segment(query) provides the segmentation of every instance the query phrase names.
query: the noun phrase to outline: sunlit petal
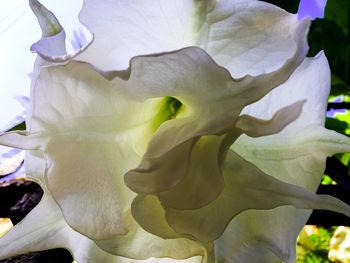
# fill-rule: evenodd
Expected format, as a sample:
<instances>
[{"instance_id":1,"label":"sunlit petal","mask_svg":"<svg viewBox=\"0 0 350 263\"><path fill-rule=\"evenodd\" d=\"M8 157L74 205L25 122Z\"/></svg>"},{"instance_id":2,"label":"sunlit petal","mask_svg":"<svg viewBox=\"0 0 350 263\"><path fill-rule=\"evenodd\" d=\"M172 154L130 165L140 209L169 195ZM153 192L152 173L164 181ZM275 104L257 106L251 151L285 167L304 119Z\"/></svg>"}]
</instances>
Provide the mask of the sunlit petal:
<instances>
[{"instance_id":1,"label":"sunlit petal","mask_svg":"<svg viewBox=\"0 0 350 263\"><path fill-rule=\"evenodd\" d=\"M306 59L285 84L275 89L267 96L255 104L249 106L243 111L257 117L266 118L270 116L274 110L291 102L303 99L307 99L299 118L284 129L280 134L267 137L254 139L242 136L232 148L245 158L267 173L283 181L303 186L315 192L321 180L325 166L326 157L338 152L349 151L349 139L333 132L324 129L324 124L327 105L327 100L330 88L330 74L328 64L323 52L314 58ZM271 262L271 257L288 262L295 262L295 243L298 234L310 215L311 211L297 209L290 207L282 207L269 211L246 211L233 220L224 234L218 241L216 247L218 257L240 262L248 262L258 256L262 262ZM236 236L236 239L232 240L232 235Z\"/></svg>"}]
</instances>

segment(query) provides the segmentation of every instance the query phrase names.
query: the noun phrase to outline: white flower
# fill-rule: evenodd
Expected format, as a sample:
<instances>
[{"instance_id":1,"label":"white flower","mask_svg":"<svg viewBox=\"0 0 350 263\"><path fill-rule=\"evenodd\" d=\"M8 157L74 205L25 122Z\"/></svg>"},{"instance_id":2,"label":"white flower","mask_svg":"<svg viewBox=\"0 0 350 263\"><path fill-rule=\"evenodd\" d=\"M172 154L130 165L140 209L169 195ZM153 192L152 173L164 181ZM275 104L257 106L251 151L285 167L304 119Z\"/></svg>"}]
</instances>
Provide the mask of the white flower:
<instances>
[{"instance_id":1,"label":"white flower","mask_svg":"<svg viewBox=\"0 0 350 263\"><path fill-rule=\"evenodd\" d=\"M0 256L7 257L15 254L64 246L71 251L75 259L81 262L114 262L132 259L164 258L183 259L196 256L206 262L213 262L216 256L229 262L249 262L259 255L259 251L269 252L266 262L276 257L289 263L295 261L294 249L295 237L310 213L295 208L318 209L328 209L350 215L349 207L337 199L313 194L320 180L327 156L350 149L350 140L324 128L325 105L329 89L329 69L324 55L304 60L307 50L306 36L309 23L272 5L257 1L160 1L143 0L85 1L79 19L94 33L94 41L84 47L84 36L75 42L76 51L67 52L65 33L55 17L35 0L30 0L43 30L43 38L31 47L39 56L34 73L27 122L27 132L11 132L0 135L0 144L26 149L26 171L30 179L38 181L45 191L43 200L28 216L1 240ZM278 231L275 241L263 235L267 229L279 229L286 222L274 223L286 215L296 214L296 220L288 219L294 228L284 236ZM247 209L268 209L291 204L297 208L284 207L273 210L252 211ZM257 216L267 218L262 222L256 222Z\"/></svg>"}]
</instances>

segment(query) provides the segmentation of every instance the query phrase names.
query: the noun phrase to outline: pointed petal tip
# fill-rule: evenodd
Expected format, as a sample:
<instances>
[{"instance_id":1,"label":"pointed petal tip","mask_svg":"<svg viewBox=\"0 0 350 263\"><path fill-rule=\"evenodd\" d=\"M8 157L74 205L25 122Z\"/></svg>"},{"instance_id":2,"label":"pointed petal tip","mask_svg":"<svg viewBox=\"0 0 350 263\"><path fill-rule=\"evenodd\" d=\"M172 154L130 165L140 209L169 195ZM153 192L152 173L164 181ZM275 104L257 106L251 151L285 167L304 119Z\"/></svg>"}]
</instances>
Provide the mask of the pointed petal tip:
<instances>
[{"instance_id":1,"label":"pointed petal tip","mask_svg":"<svg viewBox=\"0 0 350 263\"><path fill-rule=\"evenodd\" d=\"M316 61L317 60L321 62L326 62L328 65L328 60L324 51L325 50L322 50L318 52L314 57L308 58L306 59L309 59L313 61Z\"/></svg>"},{"instance_id":2,"label":"pointed petal tip","mask_svg":"<svg viewBox=\"0 0 350 263\"><path fill-rule=\"evenodd\" d=\"M326 57L325 54L324 50L320 50L322 51L318 51L320 52L314 57L315 59L320 58Z\"/></svg>"},{"instance_id":3,"label":"pointed petal tip","mask_svg":"<svg viewBox=\"0 0 350 263\"><path fill-rule=\"evenodd\" d=\"M37 18L42 31L43 36L47 37L56 35L56 34L60 33L63 29L61 25L58 20L53 13L44 6L38 1L36 0L29 0L29 4L33 12Z\"/></svg>"},{"instance_id":4,"label":"pointed petal tip","mask_svg":"<svg viewBox=\"0 0 350 263\"><path fill-rule=\"evenodd\" d=\"M309 19L313 20L317 18L323 18L324 16L324 12L326 5L327 0L301 0L299 6L298 12L297 14L299 19L309 18Z\"/></svg>"}]
</instances>

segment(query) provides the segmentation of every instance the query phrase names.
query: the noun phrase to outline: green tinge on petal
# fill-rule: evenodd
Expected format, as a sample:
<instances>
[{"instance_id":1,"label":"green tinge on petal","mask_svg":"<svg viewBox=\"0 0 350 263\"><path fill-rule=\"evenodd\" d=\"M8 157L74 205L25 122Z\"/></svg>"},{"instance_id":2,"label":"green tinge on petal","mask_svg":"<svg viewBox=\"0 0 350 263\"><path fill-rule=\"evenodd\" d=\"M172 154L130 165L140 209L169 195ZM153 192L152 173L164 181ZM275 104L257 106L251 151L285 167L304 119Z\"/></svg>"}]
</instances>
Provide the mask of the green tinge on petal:
<instances>
[{"instance_id":1,"label":"green tinge on petal","mask_svg":"<svg viewBox=\"0 0 350 263\"><path fill-rule=\"evenodd\" d=\"M49 61L52 57L59 58L63 58L67 56L66 46L65 43L66 35L64 30L57 19L54 14L36 0L29 0L30 6L37 18L41 28L42 32L42 38L31 46L30 49L31 51L39 54L44 59Z\"/></svg>"},{"instance_id":2,"label":"green tinge on petal","mask_svg":"<svg viewBox=\"0 0 350 263\"><path fill-rule=\"evenodd\" d=\"M160 101L158 106L159 108L159 112L155 115L154 120L152 124L153 127L151 128L153 133L158 129L161 124L168 120L174 119L181 109L182 105L180 101L173 97L166 96Z\"/></svg>"},{"instance_id":3,"label":"green tinge on petal","mask_svg":"<svg viewBox=\"0 0 350 263\"><path fill-rule=\"evenodd\" d=\"M184 178L179 183L168 190L157 194L163 206L178 209L192 209L199 208L208 204L216 198L220 194L224 187L223 177L221 169L223 163L220 157L225 154L225 150L222 147L224 136L202 136L192 148L189 165L187 170L184 174Z\"/></svg>"},{"instance_id":4,"label":"green tinge on petal","mask_svg":"<svg viewBox=\"0 0 350 263\"><path fill-rule=\"evenodd\" d=\"M216 1L214 0L208 0L204 1L200 0L192 0L195 4L192 26L192 31L193 36L196 36L206 21L207 17L207 14L215 7Z\"/></svg>"},{"instance_id":5,"label":"green tinge on petal","mask_svg":"<svg viewBox=\"0 0 350 263\"><path fill-rule=\"evenodd\" d=\"M137 167L151 137L161 124L182 114L183 108L182 103L173 97L161 96L156 96L140 99L127 92L128 83L119 78L109 81L99 74L88 64L72 62L66 65L42 69L35 83L32 101L32 116L30 128L31 132L46 135L47 141L41 141L49 167L45 179L52 194L60 206L69 225L76 230L94 239L102 239L111 238L118 234L124 233L123 222L123 213L130 204L134 195L124 184L123 175L128 171ZM90 203L89 207L81 207L80 203ZM91 163L95 169L90 169ZM173 169L169 168L165 172Z\"/></svg>"},{"instance_id":6,"label":"green tinge on petal","mask_svg":"<svg viewBox=\"0 0 350 263\"><path fill-rule=\"evenodd\" d=\"M140 193L155 193L169 190L184 178L183 172L187 170L188 157L191 157L192 145L196 139L205 135L220 135L226 133L229 128L234 125L243 107L259 99L278 85L287 79L304 55L305 50L301 49L280 69L274 72L254 77L250 76L237 80L233 79L227 70L217 65L207 53L201 49L195 47L191 47L158 56L135 57L131 62L130 75L126 82L129 91L137 91L138 96L148 98L170 96L175 97L183 103L184 110L176 118L163 123L155 133L149 143L148 147L138 168L127 173L125 179L127 185L134 191ZM177 165L178 169L172 169L168 180L163 176L163 172L173 167ZM213 87L218 90L221 92L213 92Z\"/></svg>"},{"instance_id":7,"label":"green tinge on petal","mask_svg":"<svg viewBox=\"0 0 350 263\"><path fill-rule=\"evenodd\" d=\"M59 22L53 13L36 0L29 0L29 3L32 10L37 17L39 23L42 30L43 37L48 37L56 35L62 31L63 29Z\"/></svg>"}]
</instances>

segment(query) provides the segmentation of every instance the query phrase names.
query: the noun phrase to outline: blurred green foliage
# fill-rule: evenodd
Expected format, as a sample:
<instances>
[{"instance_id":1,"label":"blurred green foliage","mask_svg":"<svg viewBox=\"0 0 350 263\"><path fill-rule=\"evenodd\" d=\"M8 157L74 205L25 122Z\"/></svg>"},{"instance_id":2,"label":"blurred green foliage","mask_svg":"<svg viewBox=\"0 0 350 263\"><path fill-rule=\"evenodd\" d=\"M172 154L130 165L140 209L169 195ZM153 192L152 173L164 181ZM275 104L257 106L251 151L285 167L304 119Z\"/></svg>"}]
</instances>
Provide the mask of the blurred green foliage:
<instances>
[{"instance_id":1,"label":"blurred green foliage","mask_svg":"<svg viewBox=\"0 0 350 263\"><path fill-rule=\"evenodd\" d=\"M297 263L328 263L332 262L328 258L329 244L333 234L336 228L327 229L320 227L315 229L312 234L307 234L306 231L302 231L300 235L299 235L297 251L298 254Z\"/></svg>"}]
</instances>

